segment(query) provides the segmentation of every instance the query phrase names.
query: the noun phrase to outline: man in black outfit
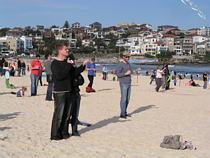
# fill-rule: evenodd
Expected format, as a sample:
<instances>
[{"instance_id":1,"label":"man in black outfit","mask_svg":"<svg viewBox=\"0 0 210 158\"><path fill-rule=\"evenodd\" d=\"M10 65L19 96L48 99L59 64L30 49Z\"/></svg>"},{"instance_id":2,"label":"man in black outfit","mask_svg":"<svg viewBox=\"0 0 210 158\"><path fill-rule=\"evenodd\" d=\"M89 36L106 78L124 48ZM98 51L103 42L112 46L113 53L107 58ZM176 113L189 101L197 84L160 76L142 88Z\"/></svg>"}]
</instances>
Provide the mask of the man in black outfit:
<instances>
[{"instance_id":1,"label":"man in black outfit","mask_svg":"<svg viewBox=\"0 0 210 158\"><path fill-rule=\"evenodd\" d=\"M70 135L68 131L71 111L72 105L72 99L71 95L72 89L72 83L74 74L73 67L73 61L69 59L66 59L69 54L69 51L67 47L63 44L58 44L55 49L56 49L57 57L51 64L52 76L54 84L54 111L51 129L51 140L57 140L66 139L70 137ZM84 61L82 65L86 65L88 61Z\"/></svg>"},{"instance_id":2,"label":"man in black outfit","mask_svg":"<svg viewBox=\"0 0 210 158\"><path fill-rule=\"evenodd\" d=\"M81 98L79 85L80 86L84 84L84 79L82 75L80 74L85 70L85 66L82 65L78 67L75 66L75 61L76 63L75 56L74 58L73 54L70 54L69 58L74 61L74 65L73 70L74 77L72 81L73 88L71 94L72 103L71 118L71 123L70 121L72 128L72 136L80 136L79 132L78 131L78 124L81 122L78 120L80 105Z\"/></svg>"},{"instance_id":3,"label":"man in black outfit","mask_svg":"<svg viewBox=\"0 0 210 158\"><path fill-rule=\"evenodd\" d=\"M20 77L21 73L21 62L19 58L18 57L17 65L18 77Z\"/></svg>"}]
</instances>

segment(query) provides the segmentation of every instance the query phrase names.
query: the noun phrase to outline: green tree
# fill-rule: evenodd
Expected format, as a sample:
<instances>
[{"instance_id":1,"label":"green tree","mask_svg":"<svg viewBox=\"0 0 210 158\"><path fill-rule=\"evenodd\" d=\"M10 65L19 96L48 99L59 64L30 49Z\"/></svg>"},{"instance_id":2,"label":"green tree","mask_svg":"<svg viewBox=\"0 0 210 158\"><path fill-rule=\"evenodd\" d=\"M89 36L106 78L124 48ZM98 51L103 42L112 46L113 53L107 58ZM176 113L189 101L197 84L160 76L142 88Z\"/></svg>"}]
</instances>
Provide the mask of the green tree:
<instances>
[{"instance_id":1,"label":"green tree","mask_svg":"<svg viewBox=\"0 0 210 158\"><path fill-rule=\"evenodd\" d=\"M68 21L66 20L63 27L65 28L69 28L70 26Z\"/></svg>"},{"instance_id":2,"label":"green tree","mask_svg":"<svg viewBox=\"0 0 210 158\"><path fill-rule=\"evenodd\" d=\"M11 29L9 28L4 28L0 29L0 37L5 36L6 36L6 33Z\"/></svg>"},{"instance_id":3,"label":"green tree","mask_svg":"<svg viewBox=\"0 0 210 158\"><path fill-rule=\"evenodd\" d=\"M158 53L156 56L157 57L159 61L163 61L163 62L171 60L173 56L175 53L170 51L161 51L159 55Z\"/></svg>"},{"instance_id":4,"label":"green tree","mask_svg":"<svg viewBox=\"0 0 210 158\"><path fill-rule=\"evenodd\" d=\"M76 47L80 47L78 48L82 47L82 42L79 38L78 40L77 38Z\"/></svg>"},{"instance_id":5,"label":"green tree","mask_svg":"<svg viewBox=\"0 0 210 158\"><path fill-rule=\"evenodd\" d=\"M206 53L203 59L204 59L204 61L210 62L210 51L206 51Z\"/></svg>"}]
</instances>

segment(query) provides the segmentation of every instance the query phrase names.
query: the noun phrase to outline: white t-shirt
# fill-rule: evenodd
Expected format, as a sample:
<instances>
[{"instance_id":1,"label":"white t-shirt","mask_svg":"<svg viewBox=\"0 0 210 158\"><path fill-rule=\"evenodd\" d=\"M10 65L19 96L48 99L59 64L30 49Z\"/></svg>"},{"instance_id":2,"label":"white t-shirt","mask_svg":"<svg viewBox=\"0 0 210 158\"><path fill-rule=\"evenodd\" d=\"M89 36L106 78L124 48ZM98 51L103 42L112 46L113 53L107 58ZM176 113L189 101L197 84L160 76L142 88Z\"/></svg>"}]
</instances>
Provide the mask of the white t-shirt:
<instances>
[{"instance_id":1,"label":"white t-shirt","mask_svg":"<svg viewBox=\"0 0 210 158\"><path fill-rule=\"evenodd\" d=\"M156 76L156 78L162 78L162 75L163 71L159 69L157 69Z\"/></svg>"},{"instance_id":2,"label":"white t-shirt","mask_svg":"<svg viewBox=\"0 0 210 158\"><path fill-rule=\"evenodd\" d=\"M10 73L11 72L7 71L5 73L5 78L8 79L10 78Z\"/></svg>"}]
</instances>

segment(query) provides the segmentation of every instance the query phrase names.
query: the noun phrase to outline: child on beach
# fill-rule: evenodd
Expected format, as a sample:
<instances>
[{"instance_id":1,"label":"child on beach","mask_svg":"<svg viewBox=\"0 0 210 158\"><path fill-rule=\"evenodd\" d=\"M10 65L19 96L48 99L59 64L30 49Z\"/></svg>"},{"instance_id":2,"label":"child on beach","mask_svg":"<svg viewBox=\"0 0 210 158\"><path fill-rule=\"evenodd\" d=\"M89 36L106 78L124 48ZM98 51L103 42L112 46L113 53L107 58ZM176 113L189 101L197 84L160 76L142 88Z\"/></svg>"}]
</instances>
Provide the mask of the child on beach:
<instances>
[{"instance_id":1,"label":"child on beach","mask_svg":"<svg viewBox=\"0 0 210 158\"><path fill-rule=\"evenodd\" d=\"M25 92L27 91L27 88L23 86L23 87L16 92L11 92L11 94L15 94L17 97L21 97L25 96Z\"/></svg>"},{"instance_id":2,"label":"child on beach","mask_svg":"<svg viewBox=\"0 0 210 158\"><path fill-rule=\"evenodd\" d=\"M10 75L10 71L11 65L10 68L6 67L4 68L5 70L5 83L7 88L11 89L15 89L15 87L12 83L11 85L9 81Z\"/></svg>"}]
</instances>

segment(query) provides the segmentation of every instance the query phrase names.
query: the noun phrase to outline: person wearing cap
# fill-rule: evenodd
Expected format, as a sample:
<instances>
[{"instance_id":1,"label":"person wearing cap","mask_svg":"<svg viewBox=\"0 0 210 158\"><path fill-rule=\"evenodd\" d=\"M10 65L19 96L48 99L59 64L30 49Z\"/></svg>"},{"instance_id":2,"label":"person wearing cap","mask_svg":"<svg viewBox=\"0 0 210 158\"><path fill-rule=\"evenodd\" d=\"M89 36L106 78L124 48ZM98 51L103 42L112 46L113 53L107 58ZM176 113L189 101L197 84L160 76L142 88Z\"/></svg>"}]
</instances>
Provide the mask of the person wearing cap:
<instances>
[{"instance_id":1,"label":"person wearing cap","mask_svg":"<svg viewBox=\"0 0 210 158\"><path fill-rule=\"evenodd\" d=\"M31 76L30 74L31 82L31 96L36 96L37 94L38 81L40 72L42 70L42 66L40 60L40 55L36 55L36 59L32 60L31 63Z\"/></svg>"},{"instance_id":2,"label":"person wearing cap","mask_svg":"<svg viewBox=\"0 0 210 158\"><path fill-rule=\"evenodd\" d=\"M121 57L122 59L120 61L119 65L117 67L115 72L119 80L120 89L121 93L120 108L121 110L120 117L126 119L127 116L131 116L127 114L127 108L129 103L131 91L131 76L132 72L131 67L128 61L129 61L130 55L129 53L123 53Z\"/></svg>"}]
</instances>

